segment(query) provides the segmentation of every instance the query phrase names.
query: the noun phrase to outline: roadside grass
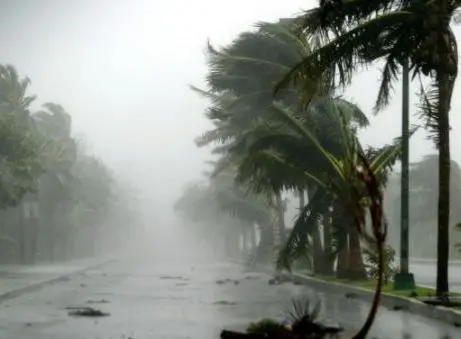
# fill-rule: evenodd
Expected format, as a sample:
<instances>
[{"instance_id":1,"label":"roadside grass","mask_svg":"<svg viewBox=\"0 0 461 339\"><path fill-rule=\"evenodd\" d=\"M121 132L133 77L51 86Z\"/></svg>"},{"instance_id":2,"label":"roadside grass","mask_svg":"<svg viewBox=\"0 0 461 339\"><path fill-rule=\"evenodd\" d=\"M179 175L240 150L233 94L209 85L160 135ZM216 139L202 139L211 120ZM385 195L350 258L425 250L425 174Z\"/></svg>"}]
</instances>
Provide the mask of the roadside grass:
<instances>
[{"instance_id":1,"label":"roadside grass","mask_svg":"<svg viewBox=\"0 0 461 339\"><path fill-rule=\"evenodd\" d=\"M436 294L435 289L427 287L419 286L412 290L394 290L392 281L387 284L383 285L382 292L385 293L397 296L406 297L411 297L415 294L420 297L435 296ZM314 276L317 278L322 280L340 283L351 285L363 288L372 291L376 288L376 281L372 279L366 280L354 281L356 280L340 279L335 277L329 276ZM450 295L456 297L461 297L461 293L452 292Z\"/></svg>"}]
</instances>

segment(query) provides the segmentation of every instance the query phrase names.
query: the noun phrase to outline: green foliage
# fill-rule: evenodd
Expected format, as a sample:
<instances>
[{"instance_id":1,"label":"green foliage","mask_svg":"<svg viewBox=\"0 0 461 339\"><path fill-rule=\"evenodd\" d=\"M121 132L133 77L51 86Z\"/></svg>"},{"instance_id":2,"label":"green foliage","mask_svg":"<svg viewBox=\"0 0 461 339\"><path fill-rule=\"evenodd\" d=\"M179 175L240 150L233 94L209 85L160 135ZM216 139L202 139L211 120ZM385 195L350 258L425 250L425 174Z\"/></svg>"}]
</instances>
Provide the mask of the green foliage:
<instances>
[{"instance_id":1,"label":"green foliage","mask_svg":"<svg viewBox=\"0 0 461 339\"><path fill-rule=\"evenodd\" d=\"M323 214L336 205L335 218L345 214L344 210L365 210L367 197L365 185L356 172L359 168L364 166L364 159L370 162L372 174L378 176L383 186L392 166L399 157L399 140L381 149L362 149L356 135L357 130L367 126L369 122L365 114L354 104L334 95L331 84L304 75L304 86L285 86L274 102L273 89L284 73L310 55L316 43L291 31L291 20L275 23L260 23L255 31L242 33L228 46L218 50L209 46L209 72L207 78L208 90L193 89L211 102L206 114L215 127L196 140L198 146L213 144L217 146L213 151L219 158L211 177L216 176L231 167L238 186L258 196L267 196L269 201L274 200L281 192L316 189L316 193L301 212L279 258L279 267L289 267L291 262L303 260L311 261L312 247L310 243L313 231L317 230ZM338 237L362 215L352 217L346 222L334 222L335 247L330 252L336 254L344 244ZM353 197L355 189L359 191L359 197ZM281 245L274 243L274 249ZM272 238L277 239L277 231Z\"/></svg>"},{"instance_id":2,"label":"green foliage","mask_svg":"<svg viewBox=\"0 0 461 339\"><path fill-rule=\"evenodd\" d=\"M395 264L395 250L390 246L385 246L383 251L384 257L384 269L383 274L384 280L384 284L388 284L391 280L397 271ZM377 280L378 278L378 256L376 250L372 250L368 248L363 252L365 252L366 262L366 267L369 275L372 279Z\"/></svg>"},{"instance_id":3,"label":"green foliage","mask_svg":"<svg viewBox=\"0 0 461 339\"><path fill-rule=\"evenodd\" d=\"M85 153L72 136L72 119L62 106L54 103L45 103L37 113L30 113L30 106L36 97L27 96L27 90L30 82L28 78L21 79L13 66L0 66L0 212L4 221L0 228L1 239L24 246L23 240L31 236L31 240L37 248L26 249L33 257L36 252L47 253L44 259L54 260L55 255L66 256L54 252L59 247L63 253L67 247L86 247L81 255L91 255L96 243L101 240L101 229L110 232L121 226L116 222L109 223L112 213L120 218L136 213L129 202L125 201L127 193L121 190L117 181L102 160ZM17 227L18 220L26 224L39 216L38 225L32 226L40 231L35 234L21 233ZM23 204L39 203L39 215L24 217ZM120 233L128 234L131 230L127 226L125 231ZM88 247L89 242L93 244L93 250ZM110 223L112 228L106 228Z\"/></svg>"},{"instance_id":4,"label":"green foliage","mask_svg":"<svg viewBox=\"0 0 461 339\"><path fill-rule=\"evenodd\" d=\"M264 335L280 329L283 325L276 321L271 319L266 319L261 320L257 322L251 323L248 326L246 331L247 333Z\"/></svg>"},{"instance_id":5,"label":"green foliage","mask_svg":"<svg viewBox=\"0 0 461 339\"><path fill-rule=\"evenodd\" d=\"M11 66L0 66L0 146L0 168L0 209L16 206L27 192L31 192L37 188L37 176L41 171L41 167L38 160L39 148L38 139L29 116L29 105L33 101L34 97L26 97L27 86L29 82L28 79L20 79L15 69Z\"/></svg>"}]
</instances>

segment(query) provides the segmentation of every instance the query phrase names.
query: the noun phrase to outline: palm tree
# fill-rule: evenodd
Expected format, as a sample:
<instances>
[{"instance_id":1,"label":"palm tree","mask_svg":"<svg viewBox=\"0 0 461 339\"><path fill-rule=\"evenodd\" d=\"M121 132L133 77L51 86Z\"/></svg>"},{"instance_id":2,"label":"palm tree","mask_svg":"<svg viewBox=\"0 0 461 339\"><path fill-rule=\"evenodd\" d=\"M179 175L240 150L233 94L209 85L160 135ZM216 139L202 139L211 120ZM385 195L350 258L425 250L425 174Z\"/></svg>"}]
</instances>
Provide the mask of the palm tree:
<instances>
[{"instance_id":1,"label":"palm tree","mask_svg":"<svg viewBox=\"0 0 461 339\"><path fill-rule=\"evenodd\" d=\"M319 184L317 177L334 177L335 173L328 171L328 164L322 154L317 149L319 144L332 155L341 159L349 155L344 142L345 135L355 135L354 129L350 129L352 116L349 111L333 105L324 111L320 111L319 117L314 116L316 111L312 111L307 114L296 114L282 107L278 109L278 120L273 119L272 123L264 134L258 132L259 138L255 136L255 141L249 147L248 153L241 162L238 180L245 182L249 181L257 189L267 186L274 190L293 189L301 182L315 182L318 187L309 200L307 206L313 204L317 207L316 214L308 228L302 228L303 235L295 236L300 242L298 249L288 256L290 260L305 255L305 249L310 246L307 242L317 230L320 216L330 214L331 207L334 207L333 227L336 231L335 237L339 243L336 247L336 253L340 252L338 267L338 274L353 278L365 278L365 271L361 255L359 235L356 231L353 220L347 220L348 216L329 191ZM383 170L393 164L398 158L398 146L384 148L381 152L372 149L365 151L369 159L376 159L376 165L379 170L375 173L384 185L386 174ZM330 138L325 138L323 133L314 133L315 127L327 133ZM337 140L339 145L333 145L323 140ZM335 260L329 248L329 261ZM393 155L389 158L382 157L389 152ZM311 136L315 136L316 143L312 142ZM305 173L315 173L314 177ZM336 101L330 98L331 104ZM400 145L400 141L396 141L396 145ZM309 155L303 158L302 154Z\"/></svg>"},{"instance_id":2,"label":"palm tree","mask_svg":"<svg viewBox=\"0 0 461 339\"><path fill-rule=\"evenodd\" d=\"M3 220L16 220L9 222L15 227L10 232L17 240L21 253L21 260L30 262L34 251L35 237L31 234L26 232L27 226L24 219L24 214L27 207L24 198L37 189L37 178L42 170L38 161L39 145L30 117L29 108L35 97L27 95L28 86L30 82L28 78L20 78L15 68L9 65L5 66L0 65L0 142L1 146L0 153L1 170L0 174L0 209L3 213L6 208L17 206L21 207L7 214L14 215L14 219L5 215L1 216ZM5 240L12 238L4 235L5 229L0 232Z\"/></svg>"},{"instance_id":3,"label":"palm tree","mask_svg":"<svg viewBox=\"0 0 461 339\"><path fill-rule=\"evenodd\" d=\"M73 195L73 200L69 210L79 213L73 221L73 227L75 232L81 235L84 242L84 247L88 255L93 255L98 254L98 245L102 239L109 236L103 232L108 230L104 229L105 223L112 207L115 203L115 198L113 189L114 183L114 176L107 166L98 158L82 153L84 154L80 154L74 165L72 173L76 179L72 187Z\"/></svg>"},{"instance_id":4,"label":"palm tree","mask_svg":"<svg viewBox=\"0 0 461 339\"><path fill-rule=\"evenodd\" d=\"M268 231L274 218L269 202L265 197L249 194L241 187L236 187L234 183L235 174L228 170L210 178L206 183L190 185L175 204L175 211L179 213L190 222L204 222L205 229L197 229L197 234L201 237L208 238L212 235L210 240L219 244L219 238L227 238L231 242L225 242L229 254L235 253L236 236L243 236L244 243L251 239L253 246L256 246L255 225L258 225L261 232L261 242L257 249L253 248L254 260L258 262L267 262L267 251L273 243L268 237Z\"/></svg>"},{"instance_id":5,"label":"palm tree","mask_svg":"<svg viewBox=\"0 0 461 339\"><path fill-rule=\"evenodd\" d=\"M58 242L59 238L65 237L66 231L64 227L66 215L70 210L70 205L72 198L72 186L75 180L72 170L77 158L77 148L75 140L71 137L71 116L59 105L51 103L46 103L43 109L33 115L37 129L42 136L42 143L41 152L42 162L45 172L40 179L40 200L44 213L49 220L43 220L49 229L50 234L46 235L46 238L49 243L49 259L54 261L56 245L60 244L63 252L65 250L64 241Z\"/></svg>"},{"instance_id":6,"label":"palm tree","mask_svg":"<svg viewBox=\"0 0 461 339\"><path fill-rule=\"evenodd\" d=\"M40 171L40 167L38 161L38 143L30 118L29 107L35 97L26 96L29 83L28 77L21 80L14 67L0 65L0 134L2 146L0 150L0 156L2 164L2 170L0 173L0 209L17 205L26 193L32 191L36 188L36 178Z\"/></svg>"},{"instance_id":7,"label":"palm tree","mask_svg":"<svg viewBox=\"0 0 461 339\"><path fill-rule=\"evenodd\" d=\"M279 85L279 89L294 84L305 87L306 79L311 83L313 79L324 78L331 82L339 78L338 86L348 84L354 71L364 63L369 63L379 60L384 60L381 84L376 104L377 110L388 103L392 85L396 80L399 66L408 60L414 76L420 75L429 76L431 80L430 89L422 94L423 112L439 150L439 176L437 266L437 296L448 294L449 220L450 190L449 192L450 172L449 113L452 94L458 67L457 43L449 23L461 3L447 0L432 1L390 0L372 1L352 0L347 2L339 1L321 1L319 7L308 11L299 19L297 29L306 32L309 37L321 42L314 52L293 68Z\"/></svg>"},{"instance_id":8,"label":"palm tree","mask_svg":"<svg viewBox=\"0 0 461 339\"><path fill-rule=\"evenodd\" d=\"M280 268L290 268L292 260L303 255L308 244L308 236L317 226L318 220L332 202L336 219L349 227L336 227L347 234L352 228L368 242L376 246L380 262L380 272L382 273L383 258L382 247L385 241L386 223L383 219L381 189L389 170L397 159L400 151L400 143L386 147L378 152L374 150L367 151L363 150L354 131L346 119L349 118L339 110L334 111L343 143L343 152L335 154L323 146L304 119L303 115L296 114L282 106L277 106L279 122L291 131L283 134L278 130L272 129L273 133L262 137L249 147L249 151L239 168L238 180L242 182L259 181L277 190L290 188L290 181L283 182L280 178L281 173L272 170L274 163L281 164L309 180L315 181L318 187L311 199L301 212L283 250L280 255L278 264ZM362 339L369 329L377 309L383 274L379 274L379 283L369 318L357 337ZM373 233L368 235L364 230L366 223L366 211L370 207ZM298 156L299 153L311 155L308 160ZM358 262L350 262L350 269L355 268ZM360 242L350 244L354 248L360 247ZM350 257L356 259L362 254L359 250L358 254ZM308 152L299 152L311 148ZM344 242L338 248L345 247ZM349 241L354 241L352 236ZM317 150L316 155L313 148Z\"/></svg>"},{"instance_id":9,"label":"palm tree","mask_svg":"<svg viewBox=\"0 0 461 339\"><path fill-rule=\"evenodd\" d=\"M309 54L311 50L307 41L290 32L288 28L289 21L275 23L259 23L257 32L247 32L240 35L230 46L219 51L209 46L209 59L210 69L208 80L210 88L209 92L194 89L212 101L212 105L208 110L206 115L215 125L214 129L205 133L196 142L201 146L216 142L224 144L214 152L227 154L227 163L238 163L239 159L245 152L244 144L249 142L248 137L254 137L253 128L256 124L260 133L266 133L264 125L274 113L272 91L279 78L290 68ZM313 82L312 87L312 97L316 98L317 105L314 109L317 113L308 113L306 117L313 116L320 118L324 110L329 108L326 98L321 95L329 93L327 88L318 89ZM299 93L292 89L288 89L277 99L296 111L303 111L303 99ZM345 109L347 108L354 117L351 122L361 127L367 126L368 121L364 114L355 106L337 97L336 103ZM334 134L329 134L325 129L325 123L315 131L325 132L321 140L330 146L342 147L334 140L330 140ZM306 183L303 177L303 181L297 181L298 189L307 190L309 196L315 189L315 183ZM278 238L278 234L284 234L282 216L280 212L280 226L274 229L274 237ZM234 147L231 155L227 151L230 146L239 144L243 147ZM291 173L282 177L295 180L295 175ZM282 212L283 208L278 198L277 209ZM275 192L275 202L280 192ZM316 266L320 270L322 265L318 262ZM312 124L316 124L314 119L310 119Z\"/></svg>"}]
</instances>

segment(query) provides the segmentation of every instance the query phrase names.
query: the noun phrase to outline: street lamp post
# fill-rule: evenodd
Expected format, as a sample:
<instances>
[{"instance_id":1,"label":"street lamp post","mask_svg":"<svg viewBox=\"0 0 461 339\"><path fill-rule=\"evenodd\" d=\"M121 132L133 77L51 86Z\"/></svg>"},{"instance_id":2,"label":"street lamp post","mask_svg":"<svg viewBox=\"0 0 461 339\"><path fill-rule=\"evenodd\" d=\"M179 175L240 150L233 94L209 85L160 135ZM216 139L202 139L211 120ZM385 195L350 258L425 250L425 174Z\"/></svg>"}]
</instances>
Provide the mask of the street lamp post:
<instances>
[{"instance_id":1,"label":"street lamp post","mask_svg":"<svg viewBox=\"0 0 461 339\"><path fill-rule=\"evenodd\" d=\"M407 290L415 288L415 284L414 275L409 272L409 139L410 135L409 126L409 68L408 59L403 63L402 82L402 139L401 184L401 194L400 241L400 271L395 275L394 284L394 290Z\"/></svg>"}]
</instances>

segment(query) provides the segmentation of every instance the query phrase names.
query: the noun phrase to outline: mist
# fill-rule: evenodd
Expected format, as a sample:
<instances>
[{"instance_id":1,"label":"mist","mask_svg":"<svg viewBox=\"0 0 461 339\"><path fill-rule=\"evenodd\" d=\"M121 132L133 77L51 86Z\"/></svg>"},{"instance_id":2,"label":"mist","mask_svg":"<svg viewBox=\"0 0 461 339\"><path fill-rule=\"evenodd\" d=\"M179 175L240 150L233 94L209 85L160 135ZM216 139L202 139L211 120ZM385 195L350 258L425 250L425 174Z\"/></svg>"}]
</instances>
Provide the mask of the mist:
<instances>
[{"instance_id":1,"label":"mist","mask_svg":"<svg viewBox=\"0 0 461 339\"><path fill-rule=\"evenodd\" d=\"M160 4L145 0L125 1L84 0L70 3L56 0L30 1L2 1L0 40L3 46L0 61L14 65L22 76L29 76L32 81L30 92L39 96L39 104L50 101L59 103L72 115L74 126L74 135L83 138L90 151L103 158L114 171L139 189L142 196L141 203L146 227L168 227L172 217L171 206L186 183L201 177L204 160L209 159L208 150L196 148L192 140L210 126L202 115L207 103L190 91L188 85L202 86L206 69L204 51L208 38L216 46L228 44L239 32L251 28L255 22L272 20L293 15L315 3L301 0L269 3L261 1L244 2L240 1L225 4L208 1L171 1ZM364 133L364 140L374 144L381 144L388 140L388 134L398 135L399 125L393 117L399 109L397 93L393 104L373 122L373 126ZM378 83L372 71L364 75L350 91L352 98L366 110L373 105L372 95L361 95L370 81ZM412 140L412 158L419 158L432 146L424 141L424 135ZM461 121L455 116L452 124L455 130ZM458 145L454 145L455 158L461 152Z\"/></svg>"}]
</instances>

